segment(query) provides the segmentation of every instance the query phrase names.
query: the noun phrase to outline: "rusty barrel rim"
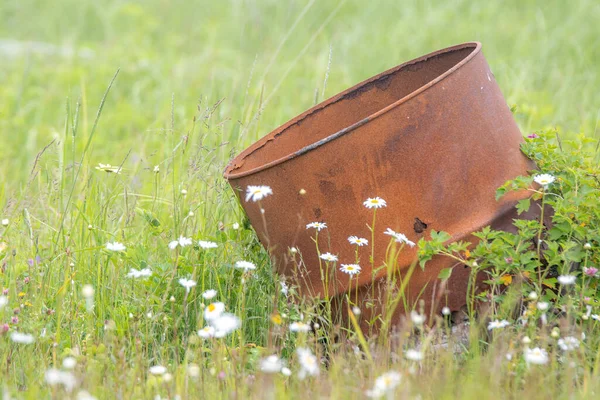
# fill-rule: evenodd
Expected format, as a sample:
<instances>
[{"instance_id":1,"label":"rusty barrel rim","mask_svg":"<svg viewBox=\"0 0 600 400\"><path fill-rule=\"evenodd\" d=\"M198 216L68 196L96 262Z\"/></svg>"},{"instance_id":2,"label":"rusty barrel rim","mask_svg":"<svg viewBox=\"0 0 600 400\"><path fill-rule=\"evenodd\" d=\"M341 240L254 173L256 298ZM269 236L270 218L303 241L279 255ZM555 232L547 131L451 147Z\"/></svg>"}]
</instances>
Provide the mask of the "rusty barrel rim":
<instances>
[{"instance_id":1,"label":"rusty barrel rim","mask_svg":"<svg viewBox=\"0 0 600 400\"><path fill-rule=\"evenodd\" d=\"M481 52L482 46L480 42L474 41L456 45L435 51L403 63L361 82L318 104L267 134L238 155L225 167L224 177L229 180L246 177L273 167L300 156L338 138L352 131L399 106L436 85L468 63ZM318 111L333 103L342 97L357 90L373 81L394 73L412 64L418 63L441 54L468 48L474 49L467 56L446 71L417 89L385 107L355 123L328 136L285 156L239 173L232 172L237 168L236 161L240 161L251 155L256 150L275 136L284 131L289 127L305 118L306 116Z\"/></svg>"}]
</instances>

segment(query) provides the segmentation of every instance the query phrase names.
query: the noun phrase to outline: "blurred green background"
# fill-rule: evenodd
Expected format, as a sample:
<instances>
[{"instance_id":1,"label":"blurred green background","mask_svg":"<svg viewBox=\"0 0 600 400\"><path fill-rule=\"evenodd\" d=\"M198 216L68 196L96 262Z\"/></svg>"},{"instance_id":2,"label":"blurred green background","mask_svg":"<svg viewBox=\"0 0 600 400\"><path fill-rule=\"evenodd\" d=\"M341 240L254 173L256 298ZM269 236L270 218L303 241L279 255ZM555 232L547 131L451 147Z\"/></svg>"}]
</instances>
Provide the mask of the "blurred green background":
<instances>
[{"instance_id":1,"label":"blurred green background","mask_svg":"<svg viewBox=\"0 0 600 400\"><path fill-rule=\"evenodd\" d=\"M564 131L597 135L600 112L599 68L600 54L600 2L595 0L505 1L332 1L234 0L212 1L155 0L143 1L39 1L24 0L0 2L0 177L7 188L18 191L27 177L37 153L55 137L64 137L67 102L73 111L80 100L79 135L74 141L75 148L83 148L104 90L118 67L121 71L107 101L90 154L90 163L120 163L131 149L125 166L134 170L151 168L172 150L161 145L171 136L189 134L199 101L202 110L222 100L212 117L211 144L220 148L213 164L217 174L233 154L315 103L381 71L418 56L446 46L473 40L482 42L484 52L509 104L518 106L516 117L524 132L555 126Z\"/></svg>"}]
</instances>

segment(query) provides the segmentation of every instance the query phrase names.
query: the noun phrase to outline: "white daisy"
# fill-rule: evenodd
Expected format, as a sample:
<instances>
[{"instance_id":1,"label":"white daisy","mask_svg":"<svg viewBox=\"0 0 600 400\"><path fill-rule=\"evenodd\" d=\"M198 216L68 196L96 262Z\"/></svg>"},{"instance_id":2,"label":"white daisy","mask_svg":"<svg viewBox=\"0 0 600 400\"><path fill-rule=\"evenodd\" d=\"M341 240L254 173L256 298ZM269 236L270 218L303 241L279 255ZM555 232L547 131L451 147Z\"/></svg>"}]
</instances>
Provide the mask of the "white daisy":
<instances>
[{"instance_id":1,"label":"white daisy","mask_svg":"<svg viewBox=\"0 0 600 400\"><path fill-rule=\"evenodd\" d=\"M501 329L506 327L510 325L510 322L506 320L501 320L495 319L497 320L491 321L489 322L488 326L488 330Z\"/></svg>"},{"instance_id":2,"label":"white daisy","mask_svg":"<svg viewBox=\"0 0 600 400\"><path fill-rule=\"evenodd\" d=\"M28 334L20 333L15 331L11 333L10 338L13 342L21 344L29 344L34 343L35 339L32 335Z\"/></svg>"},{"instance_id":3,"label":"white daisy","mask_svg":"<svg viewBox=\"0 0 600 400\"><path fill-rule=\"evenodd\" d=\"M338 260L338 257L328 252L321 254L320 257L322 259L329 262L334 262Z\"/></svg>"},{"instance_id":4,"label":"white daisy","mask_svg":"<svg viewBox=\"0 0 600 400\"><path fill-rule=\"evenodd\" d=\"M204 318L206 321L210 321L215 320L223 313L225 308L224 303L220 302L215 302L210 304L205 308L204 313Z\"/></svg>"},{"instance_id":5,"label":"white daisy","mask_svg":"<svg viewBox=\"0 0 600 400\"><path fill-rule=\"evenodd\" d=\"M280 372L283 366L282 360L276 355L274 354L264 358L260 362L260 370L266 373L276 373Z\"/></svg>"},{"instance_id":6,"label":"white daisy","mask_svg":"<svg viewBox=\"0 0 600 400\"><path fill-rule=\"evenodd\" d=\"M227 335L237 329L241 326L241 322L239 318L233 314L227 313L221 313L217 318L210 321L210 324L215 328L215 332L214 336L217 338L221 338Z\"/></svg>"},{"instance_id":7,"label":"white daisy","mask_svg":"<svg viewBox=\"0 0 600 400\"><path fill-rule=\"evenodd\" d=\"M354 275L360 273L361 269L361 267L357 264L341 264L341 266L340 271L344 272L350 275Z\"/></svg>"},{"instance_id":8,"label":"white daisy","mask_svg":"<svg viewBox=\"0 0 600 400\"><path fill-rule=\"evenodd\" d=\"M280 292L285 296L287 296L289 291L289 287L285 281L282 280L278 283L280 283Z\"/></svg>"},{"instance_id":9,"label":"white daisy","mask_svg":"<svg viewBox=\"0 0 600 400\"><path fill-rule=\"evenodd\" d=\"M412 322L416 325L421 325L425 322L426 318L426 315L417 313L417 312L413 310L410 314Z\"/></svg>"},{"instance_id":10,"label":"white daisy","mask_svg":"<svg viewBox=\"0 0 600 400\"><path fill-rule=\"evenodd\" d=\"M543 349L537 347L533 349L526 348L524 351L524 355L525 361L529 364L543 365L547 363L549 359L547 352Z\"/></svg>"},{"instance_id":11,"label":"white daisy","mask_svg":"<svg viewBox=\"0 0 600 400\"><path fill-rule=\"evenodd\" d=\"M198 336L204 339L210 338L214 337L215 333L215 328L209 325L197 331L199 332L198 333Z\"/></svg>"},{"instance_id":12,"label":"white daisy","mask_svg":"<svg viewBox=\"0 0 600 400\"><path fill-rule=\"evenodd\" d=\"M269 195L273 194L272 189L268 186L248 186L246 192L246 196L245 201L249 201L250 199L254 202L261 200Z\"/></svg>"},{"instance_id":13,"label":"white daisy","mask_svg":"<svg viewBox=\"0 0 600 400\"><path fill-rule=\"evenodd\" d=\"M161 365L154 365L156 366L152 366L149 368L149 372L153 375L162 375L166 373L167 371L166 367L165 367Z\"/></svg>"},{"instance_id":14,"label":"white daisy","mask_svg":"<svg viewBox=\"0 0 600 400\"><path fill-rule=\"evenodd\" d=\"M563 285L571 285L575 283L576 281L576 276L572 275L560 275L557 279L560 284Z\"/></svg>"},{"instance_id":15,"label":"white daisy","mask_svg":"<svg viewBox=\"0 0 600 400\"><path fill-rule=\"evenodd\" d=\"M560 348L564 351L571 351L575 350L580 347L580 342L577 338L568 336L570 337L560 338L557 343Z\"/></svg>"},{"instance_id":16,"label":"white daisy","mask_svg":"<svg viewBox=\"0 0 600 400\"><path fill-rule=\"evenodd\" d=\"M247 272L251 270L255 270L256 269L256 265L251 262L245 261L238 261L235 263L235 267L244 270L244 272Z\"/></svg>"},{"instance_id":17,"label":"white daisy","mask_svg":"<svg viewBox=\"0 0 600 400\"><path fill-rule=\"evenodd\" d=\"M126 247L121 243L117 242L113 242L113 243L110 242L106 244L106 249L110 251L116 251L118 252L126 250Z\"/></svg>"},{"instance_id":18,"label":"white daisy","mask_svg":"<svg viewBox=\"0 0 600 400\"><path fill-rule=\"evenodd\" d=\"M372 390L367 391L367 396L374 398L378 398L382 397L387 394L392 399L393 390L401 383L401 377L400 373L394 371L390 371L385 373L377 378L375 382L374 386Z\"/></svg>"},{"instance_id":19,"label":"white daisy","mask_svg":"<svg viewBox=\"0 0 600 400\"><path fill-rule=\"evenodd\" d=\"M292 332L307 332L311 331L311 329L310 325L302 322L294 322L290 324L289 329Z\"/></svg>"},{"instance_id":20,"label":"white daisy","mask_svg":"<svg viewBox=\"0 0 600 400\"><path fill-rule=\"evenodd\" d=\"M356 236L350 236L349 238L348 236L348 241L352 244L354 244L358 246L363 246L368 245L368 240L364 238L360 238Z\"/></svg>"},{"instance_id":21,"label":"white daisy","mask_svg":"<svg viewBox=\"0 0 600 400\"><path fill-rule=\"evenodd\" d=\"M197 283L193 280L184 278L180 278L178 281L180 285L182 285L187 290L185 291L189 293L192 287L195 287Z\"/></svg>"},{"instance_id":22,"label":"white daisy","mask_svg":"<svg viewBox=\"0 0 600 400\"><path fill-rule=\"evenodd\" d=\"M386 201L383 199L379 197L374 197L376 198L369 198L365 201L363 202L364 206L370 209L371 208L379 208L386 207L387 205Z\"/></svg>"},{"instance_id":23,"label":"white daisy","mask_svg":"<svg viewBox=\"0 0 600 400\"><path fill-rule=\"evenodd\" d=\"M415 243L409 240L406 235L394 231L389 228L388 227L384 233L385 234L394 237L396 242L408 244L410 247L414 247Z\"/></svg>"},{"instance_id":24,"label":"white daisy","mask_svg":"<svg viewBox=\"0 0 600 400\"><path fill-rule=\"evenodd\" d=\"M543 311L547 311L549 307L549 303L547 302L538 302L536 306L538 310Z\"/></svg>"},{"instance_id":25,"label":"white daisy","mask_svg":"<svg viewBox=\"0 0 600 400\"><path fill-rule=\"evenodd\" d=\"M281 369L281 373L285 376L291 376L292 373L290 369L286 367L284 367Z\"/></svg>"},{"instance_id":26,"label":"white daisy","mask_svg":"<svg viewBox=\"0 0 600 400\"><path fill-rule=\"evenodd\" d=\"M0 295L0 310L5 306L7 305L9 301L7 296Z\"/></svg>"},{"instance_id":27,"label":"white daisy","mask_svg":"<svg viewBox=\"0 0 600 400\"><path fill-rule=\"evenodd\" d=\"M591 318L595 320L600 321L600 315L596 314L592 314L591 317Z\"/></svg>"},{"instance_id":28,"label":"white daisy","mask_svg":"<svg viewBox=\"0 0 600 400\"><path fill-rule=\"evenodd\" d=\"M125 276L135 278L145 277L149 277L152 275L152 271L148 268L145 268L141 270L138 270L134 268L130 268L130 272Z\"/></svg>"},{"instance_id":29,"label":"white daisy","mask_svg":"<svg viewBox=\"0 0 600 400\"><path fill-rule=\"evenodd\" d=\"M549 174L540 174L534 176L534 181L540 185L544 187L546 187L551 184L555 181L555 177L553 175Z\"/></svg>"},{"instance_id":30,"label":"white daisy","mask_svg":"<svg viewBox=\"0 0 600 400\"><path fill-rule=\"evenodd\" d=\"M217 291L213 289L208 289L202 293L202 297L205 299L210 299L214 298L217 294Z\"/></svg>"},{"instance_id":31,"label":"white daisy","mask_svg":"<svg viewBox=\"0 0 600 400\"><path fill-rule=\"evenodd\" d=\"M117 166L113 166L109 164L105 164L99 163L99 164L95 169L99 170L109 173L121 174L121 168Z\"/></svg>"},{"instance_id":32,"label":"white daisy","mask_svg":"<svg viewBox=\"0 0 600 400\"><path fill-rule=\"evenodd\" d=\"M200 240L198 243L200 247L204 249L208 249L217 248L218 246L218 244L214 242L210 241L206 241Z\"/></svg>"},{"instance_id":33,"label":"white daisy","mask_svg":"<svg viewBox=\"0 0 600 400\"><path fill-rule=\"evenodd\" d=\"M193 239L182 236L180 236L178 240L171 241L168 246L171 250L175 249L178 246L184 247L188 246L192 244L192 240Z\"/></svg>"},{"instance_id":34,"label":"white daisy","mask_svg":"<svg viewBox=\"0 0 600 400\"><path fill-rule=\"evenodd\" d=\"M62 364L65 369L73 369L77 364L77 360L73 357L66 357L63 361L63 363Z\"/></svg>"},{"instance_id":35,"label":"white daisy","mask_svg":"<svg viewBox=\"0 0 600 400\"><path fill-rule=\"evenodd\" d=\"M1 223L2 223L3 226L8 226L10 221L8 220L10 219L2 219Z\"/></svg>"},{"instance_id":36,"label":"white daisy","mask_svg":"<svg viewBox=\"0 0 600 400\"><path fill-rule=\"evenodd\" d=\"M408 360L415 361L419 361L423 360L423 353L415 349L410 349L405 352L405 356Z\"/></svg>"},{"instance_id":37,"label":"white daisy","mask_svg":"<svg viewBox=\"0 0 600 400\"><path fill-rule=\"evenodd\" d=\"M326 223L322 222L313 222L306 225L306 229L314 228L315 229L318 231L319 231L328 227L327 226Z\"/></svg>"},{"instance_id":38,"label":"white daisy","mask_svg":"<svg viewBox=\"0 0 600 400\"><path fill-rule=\"evenodd\" d=\"M307 376L315 376L319 375L319 365L317 357L312 353L310 349L306 348L298 347L296 351L301 369L299 373L299 378L303 379Z\"/></svg>"},{"instance_id":39,"label":"white daisy","mask_svg":"<svg viewBox=\"0 0 600 400\"><path fill-rule=\"evenodd\" d=\"M45 371L45 379L47 383L51 386L62 385L67 392L71 392L77 383L75 376L71 372L61 371L57 369L52 368Z\"/></svg>"}]
</instances>

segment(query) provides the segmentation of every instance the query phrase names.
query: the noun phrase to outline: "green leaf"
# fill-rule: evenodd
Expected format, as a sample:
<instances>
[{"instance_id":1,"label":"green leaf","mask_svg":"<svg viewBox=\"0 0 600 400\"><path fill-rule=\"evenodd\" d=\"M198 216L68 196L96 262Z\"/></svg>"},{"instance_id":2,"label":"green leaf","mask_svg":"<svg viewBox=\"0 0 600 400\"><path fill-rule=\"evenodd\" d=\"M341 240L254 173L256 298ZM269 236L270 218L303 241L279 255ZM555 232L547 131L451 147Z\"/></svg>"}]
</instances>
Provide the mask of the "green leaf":
<instances>
[{"instance_id":1,"label":"green leaf","mask_svg":"<svg viewBox=\"0 0 600 400\"><path fill-rule=\"evenodd\" d=\"M438 275L438 278L442 280L446 280L449 279L452 273L452 269L454 268L443 268Z\"/></svg>"},{"instance_id":2,"label":"green leaf","mask_svg":"<svg viewBox=\"0 0 600 400\"><path fill-rule=\"evenodd\" d=\"M516 208L518 213L518 215L520 215L524 212L527 212L529 209L531 204L531 200L532 199L528 198L526 199L525 199L518 201Z\"/></svg>"}]
</instances>

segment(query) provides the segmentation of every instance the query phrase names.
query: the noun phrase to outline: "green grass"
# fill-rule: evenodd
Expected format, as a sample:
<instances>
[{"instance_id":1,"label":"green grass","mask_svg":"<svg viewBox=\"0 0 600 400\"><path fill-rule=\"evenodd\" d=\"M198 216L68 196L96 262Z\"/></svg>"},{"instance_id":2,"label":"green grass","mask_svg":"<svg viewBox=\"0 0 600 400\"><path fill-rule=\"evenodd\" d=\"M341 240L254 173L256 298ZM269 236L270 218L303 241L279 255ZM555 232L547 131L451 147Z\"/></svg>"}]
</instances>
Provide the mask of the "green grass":
<instances>
[{"instance_id":1,"label":"green grass","mask_svg":"<svg viewBox=\"0 0 600 400\"><path fill-rule=\"evenodd\" d=\"M34 333L36 340L32 345L12 344L7 335L0 336L0 388L16 398L68 398L63 390L46 385L42 375L69 355L76 357L77 391L86 390L98 398L225 398L302 398L319 395L328 398L362 398L379 374L393 368L405 375L398 393L425 398L495 398L520 396L534 398L594 398L600 390L595 358L580 352L575 367L562 369L558 362L529 370L503 359L510 346L522 338L519 330L498 339L490 351L478 352L476 340L465 359L443 350L417 367L375 354L374 365L343 345L317 377L305 381L257 372L258 359L274 350L285 357L295 373L294 336L275 332L270 320L279 283L271 274L268 256L261 248L221 173L229 160L248 145L312 105L368 77L427 52L466 41L478 40L508 102L518 106L515 116L524 133L556 126L565 136L580 132L592 138L600 137L600 36L598 32L600 5L597 1L395 1L202 1L44 1L0 2L0 217L10 223L0 227L0 286L8 290L9 305L0 314L0 324L9 323L11 331ZM207 345L194 334L202 324L201 292L207 288L217 289L228 310L243 316L243 329L224 340ZM172 252L167 244L181 235L218 242L220 248L206 252L194 247ZM259 269L242 285L240 272L230 267L237 260L254 261ZM125 278L129 269L149 266L155 274L147 280ZM81 290L86 283L95 286L94 309L88 311ZM172 379L149 376L149 365L166 365ZM199 284L187 295L176 279L193 276ZM108 241L120 241L128 247L121 255L105 251ZM110 174L95 168L100 163L123 166L122 174ZM299 319L298 310L279 299L288 319ZM198 379L187 372L191 363L201 367ZM16 50L9 53L9 40L18 40ZM32 41L56 46L49 51ZM76 55L61 54L60 49L71 49Z\"/></svg>"}]
</instances>

